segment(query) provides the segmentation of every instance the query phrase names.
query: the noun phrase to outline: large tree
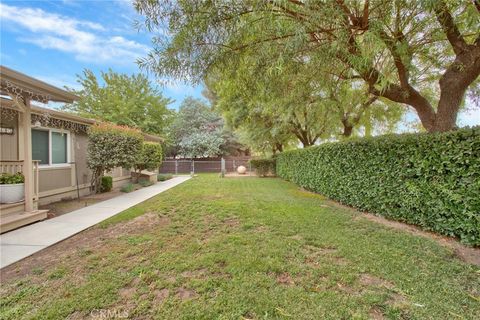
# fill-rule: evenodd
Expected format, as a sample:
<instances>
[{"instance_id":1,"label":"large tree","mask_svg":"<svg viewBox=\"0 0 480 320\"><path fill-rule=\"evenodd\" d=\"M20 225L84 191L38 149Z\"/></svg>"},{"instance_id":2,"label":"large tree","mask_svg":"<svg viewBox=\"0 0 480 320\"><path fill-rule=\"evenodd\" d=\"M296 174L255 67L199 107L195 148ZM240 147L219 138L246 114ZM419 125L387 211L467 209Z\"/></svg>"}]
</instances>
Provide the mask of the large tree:
<instances>
[{"instance_id":1,"label":"large tree","mask_svg":"<svg viewBox=\"0 0 480 320\"><path fill-rule=\"evenodd\" d=\"M291 61L284 64L282 68L273 73L262 73L261 69L249 63L238 64L234 70L223 69L209 75L205 82L208 96L215 100L216 105L231 121L234 128L245 127L248 122L256 121L261 113L264 119L270 118L274 121L261 121L254 124L255 130L259 130L263 126L270 130L274 129L278 132L289 132L305 147L311 146L323 139L339 136L339 130L344 137L350 137L356 128L358 133L363 126L365 134L370 134L372 126L391 128L400 120L405 110L394 103L385 103L376 97L368 93L364 85L353 80L340 82L338 77L326 76L320 82L313 71L313 65L307 61Z\"/></svg>"},{"instance_id":2,"label":"large tree","mask_svg":"<svg viewBox=\"0 0 480 320\"><path fill-rule=\"evenodd\" d=\"M478 0L468 1L429 0L412 1L408 0L308 1L285 0L281 1L174 1L168 0L158 1L136 0L136 9L146 17L145 26L151 31L159 31L154 40L154 49L140 64L149 68L158 74L201 81L214 68L234 68L238 63L261 61L265 72L272 72L291 59L297 59L315 62L320 81L331 65L347 69L350 77L362 79L368 87L370 94L411 107L415 110L427 131L445 131L455 128L457 115L464 101L466 91L477 85L480 71L480 5Z\"/></svg>"},{"instance_id":3,"label":"large tree","mask_svg":"<svg viewBox=\"0 0 480 320\"><path fill-rule=\"evenodd\" d=\"M173 102L171 99L163 97L160 91L142 74L133 75L129 75L117 73L111 70L107 72L102 72L100 81L94 73L90 70L84 70L82 75L78 75L78 81L82 89L68 89L81 98L78 101L64 106L64 110L70 111L86 117L140 129L144 132L155 134L164 135L171 118L172 111L168 109L168 105Z\"/></svg>"},{"instance_id":4,"label":"large tree","mask_svg":"<svg viewBox=\"0 0 480 320\"><path fill-rule=\"evenodd\" d=\"M212 107L200 100L188 96L182 103L171 124L168 129L167 156L174 157L178 156L187 158L214 157L224 155L237 154L245 149L238 141L236 136L224 126L224 120Z\"/></svg>"}]
</instances>

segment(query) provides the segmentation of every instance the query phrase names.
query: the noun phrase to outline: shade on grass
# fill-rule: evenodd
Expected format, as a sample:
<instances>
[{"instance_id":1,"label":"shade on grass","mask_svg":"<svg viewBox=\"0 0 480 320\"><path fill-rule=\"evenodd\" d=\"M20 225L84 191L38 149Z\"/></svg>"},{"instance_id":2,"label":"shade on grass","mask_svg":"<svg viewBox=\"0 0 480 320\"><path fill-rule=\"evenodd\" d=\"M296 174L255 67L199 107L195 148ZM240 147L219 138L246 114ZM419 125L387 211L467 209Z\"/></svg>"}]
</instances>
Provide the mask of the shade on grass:
<instances>
[{"instance_id":1,"label":"shade on grass","mask_svg":"<svg viewBox=\"0 0 480 320\"><path fill-rule=\"evenodd\" d=\"M473 319L480 311L480 269L461 262L449 251L430 240L385 227L358 217L354 211L340 207L318 195L302 191L292 184L279 179L263 178L219 178L215 175L202 175L120 214L71 240L82 244L53 263L43 265L21 278L8 280L1 292L1 314L4 319L83 317L98 309L126 312L133 318L186 319L247 319L282 318L289 319L394 318L451 319L457 317ZM96 233L96 241L79 238L87 235Z\"/></svg>"}]
</instances>

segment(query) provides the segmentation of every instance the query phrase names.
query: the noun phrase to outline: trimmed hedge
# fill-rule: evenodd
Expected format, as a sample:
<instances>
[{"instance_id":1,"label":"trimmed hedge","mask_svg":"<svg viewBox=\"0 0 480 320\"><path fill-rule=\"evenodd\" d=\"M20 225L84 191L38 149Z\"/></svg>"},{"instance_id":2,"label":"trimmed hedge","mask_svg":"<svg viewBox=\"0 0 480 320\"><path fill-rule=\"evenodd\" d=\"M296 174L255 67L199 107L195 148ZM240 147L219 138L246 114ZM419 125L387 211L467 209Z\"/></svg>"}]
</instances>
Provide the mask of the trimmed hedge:
<instances>
[{"instance_id":1,"label":"trimmed hedge","mask_svg":"<svg viewBox=\"0 0 480 320\"><path fill-rule=\"evenodd\" d=\"M109 176L102 176L101 181L101 185L100 192L108 192L112 190L113 184L113 177Z\"/></svg>"},{"instance_id":2,"label":"trimmed hedge","mask_svg":"<svg viewBox=\"0 0 480 320\"><path fill-rule=\"evenodd\" d=\"M319 146L285 152L277 156L276 171L279 176L312 191L318 192L342 203L359 209L412 224L446 235L459 237L463 243L480 246L480 126L444 133L390 135L323 144Z\"/></svg>"},{"instance_id":3,"label":"trimmed hedge","mask_svg":"<svg viewBox=\"0 0 480 320\"><path fill-rule=\"evenodd\" d=\"M258 176L265 177L270 173L274 175L275 173L275 159L271 158L273 159L252 159L251 158L250 163L255 170L255 171Z\"/></svg>"},{"instance_id":4,"label":"trimmed hedge","mask_svg":"<svg viewBox=\"0 0 480 320\"><path fill-rule=\"evenodd\" d=\"M135 165L136 170L139 172L143 170L158 171L162 161L163 155L162 148L159 143L151 142L145 141L147 142L143 142L142 149L139 156L136 164Z\"/></svg>"}]
</instances>

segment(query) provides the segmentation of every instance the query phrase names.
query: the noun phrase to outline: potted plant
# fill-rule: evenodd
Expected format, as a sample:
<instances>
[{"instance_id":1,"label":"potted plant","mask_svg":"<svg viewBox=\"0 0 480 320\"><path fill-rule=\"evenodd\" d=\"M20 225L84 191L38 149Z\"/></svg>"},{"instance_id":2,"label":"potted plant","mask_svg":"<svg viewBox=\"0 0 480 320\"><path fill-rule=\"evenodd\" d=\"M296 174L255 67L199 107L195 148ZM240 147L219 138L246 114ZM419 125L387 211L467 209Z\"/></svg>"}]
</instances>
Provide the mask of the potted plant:
<instances>
[{"instance_id":1,"label":"potted plant","mask_svg":"<svg viewBox=\"0 0 480 320\"><path fill-rule=\"evenodd\" d=\"M22 201L24 198L24 177L22 173L19 172L14 174L8 173L4 173L0 174L0 203L13 203Z\"/></svg>"}]
</instances>

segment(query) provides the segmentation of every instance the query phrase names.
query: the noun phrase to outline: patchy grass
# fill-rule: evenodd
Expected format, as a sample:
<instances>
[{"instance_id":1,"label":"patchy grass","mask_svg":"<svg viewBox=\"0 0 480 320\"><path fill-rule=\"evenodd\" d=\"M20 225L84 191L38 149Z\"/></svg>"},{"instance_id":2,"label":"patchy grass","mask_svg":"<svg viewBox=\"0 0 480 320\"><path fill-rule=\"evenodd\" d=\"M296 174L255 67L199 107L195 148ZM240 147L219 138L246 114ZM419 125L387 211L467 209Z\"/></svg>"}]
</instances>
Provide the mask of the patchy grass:
<instances>
[{"instance_id":1,"label":"patchy grass","mask_svg":"<svg viewBox=\"0 0 480 320\"><path fill-rule=\"evenodd\" d=\"M452 252L433 241L398 230L394 230L360 217L353 211L335 205L321 196L300 190L292 184L276 179L221 179L214 175L201 175L72 238L51 248L50 256L35 256L2 270L2 282L0 310L2 319L54 319L63 318L80 319L105 310L132 318L193 319L301 319L452 319L457 318L474 319L480 312L480 268L459 261ZM72 250L60 250L65 243L72 243Z\"/></svg>"}]
</instances>

